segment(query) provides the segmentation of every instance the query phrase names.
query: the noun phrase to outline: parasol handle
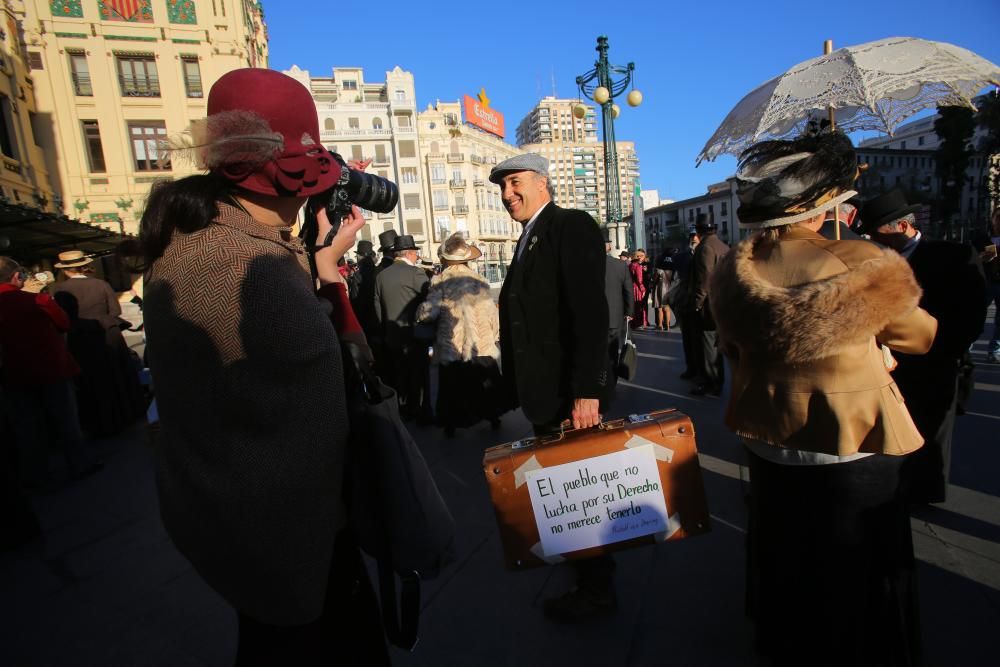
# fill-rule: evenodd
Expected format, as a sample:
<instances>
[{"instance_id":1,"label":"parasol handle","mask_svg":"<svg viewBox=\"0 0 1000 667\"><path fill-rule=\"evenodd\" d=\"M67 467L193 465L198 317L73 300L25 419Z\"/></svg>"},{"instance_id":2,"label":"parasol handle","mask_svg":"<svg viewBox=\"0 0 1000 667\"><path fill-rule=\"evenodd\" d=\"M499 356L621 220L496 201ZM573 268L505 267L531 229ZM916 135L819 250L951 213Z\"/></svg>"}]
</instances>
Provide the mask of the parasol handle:
<instances>
[{"instance_id":1,"label":"parasol handle","mask_svg":"<svg viewBox=\"0 0 1000 667\"><path fill-rule=\"evenodd\" d=\"M839 241L841 237L840 232L839 205L835 207L835 215L834 219L835 227L835 239ZM835 112L832 105L828 107L828 114L830 125L830 131L832 132L836 130L835 117ZM829 55L833 49L833 42L830 38L824 41L824 55Z\"/></svg>"}]
</instances>

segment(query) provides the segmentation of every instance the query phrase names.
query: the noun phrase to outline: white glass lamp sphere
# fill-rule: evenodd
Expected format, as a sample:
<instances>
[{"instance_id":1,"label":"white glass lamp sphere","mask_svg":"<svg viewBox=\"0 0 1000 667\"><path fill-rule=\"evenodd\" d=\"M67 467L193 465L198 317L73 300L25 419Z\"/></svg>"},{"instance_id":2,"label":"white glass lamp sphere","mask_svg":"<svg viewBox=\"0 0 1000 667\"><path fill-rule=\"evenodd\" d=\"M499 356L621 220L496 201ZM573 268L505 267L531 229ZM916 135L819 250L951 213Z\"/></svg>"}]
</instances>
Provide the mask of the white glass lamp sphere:
<instances>
[{"instance_id":1,"label":"white glass lamp sphere","mask_svg":"<svg viewBox=\"0 0 1000 667\"><path fill-rule=\"evenodd\" d=\"M596 103L604 105L610 98L610 92L606 87L600 86L594 90L593 94L593 98Z\"/></svg>"},{"instance_id":2,"label":"white glass lamp sphere","mask_svg":"<svg viewBox=\"0 0 1000 667\"><path fill-rule=\"evenodd\" d=\"M639 106L643 99L642 93L638 90L632 90L627 97L627 102L630 106L635 107Z\"/></svg>"},{"instance_id":3,"label":"white glass lamp sphere","mask_svg":"<svg viewBox=\"0 0 1000 667\"><path fill-rule=\"evenodd\" d=\"M621 109L620 109L619 105L613 103L612 108L612 118L616 119L620 114Z\"/></svg>"},{"instance_id":4,"label":"white glass lamp sphere","mask_svg":"<svg viewBox=\"0 0 1000 667\"><path fill-rule=\"evenodd\" d=\"M586 105L579 103L573 106L573 115L578 119L582 119L585 117L587 109Z\"/></svg>"}]
</instances>

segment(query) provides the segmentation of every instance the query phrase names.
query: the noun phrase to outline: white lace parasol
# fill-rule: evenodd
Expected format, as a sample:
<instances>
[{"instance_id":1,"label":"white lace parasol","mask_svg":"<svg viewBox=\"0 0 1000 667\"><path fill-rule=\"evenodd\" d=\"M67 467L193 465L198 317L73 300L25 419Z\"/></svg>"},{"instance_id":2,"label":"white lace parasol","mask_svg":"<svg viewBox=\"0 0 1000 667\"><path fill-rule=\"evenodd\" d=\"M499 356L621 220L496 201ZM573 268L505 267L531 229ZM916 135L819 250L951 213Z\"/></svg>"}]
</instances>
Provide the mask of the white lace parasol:
<instances>
[{"instance_id":1,"label":"white lace parasol","mask_svg":"<svg viewBox=\"0 0 1000 667\"><path fill-rule=\"evenodd\" d=\"M946 43L906 37L894 37L840 49L797 65L783 74L763 84L744 97L728 115L702 150L696 161L712 160L724 153L738 154L757 141L800 135L812 116L834 107L837 127L843 131L876 130L891 135L899 123L921 109L938 106L961 106L974 108L970 100L988 85L1000 85L1000 67L968 50Z\"/></svg>"}]
</instances>

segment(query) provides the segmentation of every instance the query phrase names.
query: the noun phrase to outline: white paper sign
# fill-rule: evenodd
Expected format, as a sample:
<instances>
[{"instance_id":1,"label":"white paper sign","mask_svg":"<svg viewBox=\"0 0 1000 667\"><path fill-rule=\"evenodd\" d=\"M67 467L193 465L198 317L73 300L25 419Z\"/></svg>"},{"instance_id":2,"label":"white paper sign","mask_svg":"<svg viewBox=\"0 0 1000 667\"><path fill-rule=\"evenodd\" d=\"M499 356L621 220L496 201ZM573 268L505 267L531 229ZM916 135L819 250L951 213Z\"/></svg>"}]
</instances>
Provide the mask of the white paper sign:
<instances>
[{"instance_id":1,"label":"white paper sign","mask_svg":"<svg viewBox=\"0 0 1000 667\"><path fill-rule=\"evenodd\" d=\"M530 471L525 476L544 554L550 556L666 531L668 527L668 515L653 445L646 445L579 461Z\"/></svg>"}]
</instances>

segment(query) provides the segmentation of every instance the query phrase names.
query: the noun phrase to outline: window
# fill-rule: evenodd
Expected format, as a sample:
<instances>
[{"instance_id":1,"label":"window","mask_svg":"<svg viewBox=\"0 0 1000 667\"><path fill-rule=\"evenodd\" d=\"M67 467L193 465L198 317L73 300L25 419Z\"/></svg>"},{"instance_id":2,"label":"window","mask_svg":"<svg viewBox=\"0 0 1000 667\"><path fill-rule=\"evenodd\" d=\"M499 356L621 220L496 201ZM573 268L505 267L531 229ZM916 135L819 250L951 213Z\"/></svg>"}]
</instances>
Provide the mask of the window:
<instances>
[{"instance_id":1,"label":"window","mask_svg":"<svg viewBox=\"0 0 1000 667\"><path fill-rule=\"evenodd\" d=\"M187 98L200 98L204 97L200 68L197 57L191 56L182 56L181 60L183 72L186 94Z\"/></svg>"},{"instance_id":2,"label":"window","mask_svg":"<svg viewBox=\"0 0 1000 667\"><path fill-rule=\"evenodd\" d=\"M416 210L420 209L420 203L419 194L413 193L404 194L404 208L408 210Z\"/></svg>"},{"instance_id":3,"label":"window","mask_svg":"<svg viewBox=\"0 0 1000 667\"><path fill-rule=\"evenodd\" d=\"M375 153L374 162L378 164L383 164L387 162L385 146L381 144L377 144L375 147Z\"/></svg>"},{"instance_id":4,"label":"window","mask_svg":"<svg viewBox=\"0 0 1000 667\"><path fill-rule=\"evenodd\" d=\"M358 84L356 80L344 80L342 83L342 88L345 90L358 90Z\"/></svg>"},{"instance_id":5,"label":"window","mask_svg":"<svg viewBox=\"0 0 1000 667\"><path fill-rule=\"evenodd\" d=\"M334 118L326 118L324 121L324 130L329 131L333 131L336 129L335 122Z\"/></svg>"},{"instance_id":6,"label":"window","mask_svg":"<svg viewBox=\"0 0 1000 667\"><path fill-rule=\"evenodd\" d=\"M417 181L417 169L414 167L404 167L401 171L401 179L404 184L415 184Z\"/></svg>"},{"instance_id":7,"label":"window","mask_svg":"<svg viewBox=\"0 0 1000 667\"><path fill-rule=\"evenodd\" d=\"M416 157L415 142L411 140L399 141L399 155L403 158L412 158Z\"/></svg>"},{"instance_id":8,"label":"window","mask_svg":"<svg viewBox=\"0 0 1000 667\"><path fill-rule=\"evenodd\" d=\"M88 161L89 171L95 173L102 173L106 172L106 168L98 122L97 120L82 120L81 122Z\"/></svg>"},{"instance_id":9,"label":"window","mask_svg":"<svg viewBox=\"0 0 1000 667\"><path fill-rule=\"evenodd\" d=\"M693 222L694 218L694 211L690 209L688 211L688 220L689 222Z\"/></svg>"},{"instance_id":10,"label":"window","mask_svg":"<svg viewBox=\"0 0 1000 667\"><path fill-rule=\"evenodd\" d=\"M44 70L44 65L41 52L28 51L28 62L30 70Z\"/></svg>"},{"instance_id":11,"label":"window","mask_svg":"<svg viewBox=\"0 0 1000 667\"><path fill-rule=\"evenodd\" d=\"M900 146L901 149L906 149L906 141L901 141Z\"/></svg>"},{"instance_id":12,"label":"window","mask_svg":"<svg viewBox=\"0 0 1000 667\"><path fill-rule=\"evenodd\" d=\"M438 236L438 241L444 241L450 234L450 220L449 216L444 215L435 217L435 224Z\"/></svg>"},{"instance_id":13,"label":"window","mask_svg":"<svg viewBox=\"0 0 1000 667\"><path fill-rule=\"evenodd\" d=\"M83 53L71 53L70 60L71 76L75 95L80 96L93 96L93 91L87 58Z\"/></svg>"},{"instance_id":14,"label":"window","mask_svg":"<svg viewBox=\"0 0 1000 667\"><path fill-rule=\"evenodd\" d=\"M350 117L348 120L348 127L351 129L360 129L360 125L359 118L355 117Z\"/></svg>"},{"instance_id":15,"label":"window","mask_svg":"<svg viewBox=\"0 0 1000 667\"><path fill-rule=\"evenodd\" d=\"M433 184L440 184L444 183L446 179L445 166L439 163L431 164L431 178Z\"/></svg>"},{"instance_id":16,"label":"window","mask_svg":"<svg viewBox=\"0 0 1000 667\"><path fill-rule=\"evenodd\" d=\"M9 98L5 95L0 95L0 150L4 155L13 159L18 159L18 154L16 148L16 144L13 139L12 124L12 112Z\"/></svg>"},{"instance_id":17,"label":"window","mask_svg":"<svg viewBox=\"0 0 1000 667\"><path fill-rule=\"evenodd\" d=\"M383 122L381 118L374 118L372 122L372 125L373 129L379 130L383 128Z\"/></svg>"},{"instance_id":18,"label":"window","mask_svg":"<svg viewBox=\"0 0 1000 667\"><path fill-rule=\"evenodd\" d=\"M362 149L363 149L362 145L351 145L351 159L356 160L362 160L363 156Z\"/></svg>"},{"instance_id":19,"label":"window","mask_svg":"<svg viewBox=\"0 0 1000 667\"><path fill-rule=\"evenodd\" d=\"M441 209L448 209L448 196L446 191L442 190L435 190L433 193L433 205L436 210Z\"/></svg>"},{"instance_id":20,"label":"window","mask_svg":"<svg viewBox=\"0 0 1000 667\"><path fill-rule=\"evenodd\" d=\"M400 89L394 89L394 97L395 101L406 101L406 94L404 90Z\"/></svg>"},{"instance_id":21,"label":"window","mask_svg":"<svg viewBox=\"0 0 1000 667\"><path fill-rule=\"evenodd\" d=\"M923 136L919 136L921 137L918 137L918 146L923 146L925 138Z\"/></svg>"},{"instance_id":22,"label":"window","mask_svg":"<svg viewBox=\"0 0 1000 667\"><path fill-rule=\"evenodd\" d=\"M724 216L728 215L728 202L724 201L723 200L720 204L720 212L722 216Z\"/></svg>"},{"instance_id":23,"label":"window","mask_svg":"<svg viewBox=\"0 0 1000 667\"><path fill-rule=\"evenodd\" d=\"M150 171L169 170L171 166L167 155L160 156L160 143L166 140L165 122L161 121L133 121L128 123L128 129L136 171Z\"/></svg>"},{"instance_id":24,"label":"window","mask_svg":"<svg viewBox=\"0 0 1000 667\"><path fill-rule=\"evenodd\" d=\"M122 95L128 97L161 97L155 60L153 55L138 55L136 56L117 56L119 81Z\"/></svg>"},{"instance_id":25,"label":"window","mask_svg":"<svg viewBox=\"0 0 1000 667\"><path fill-rule=\"evenodd\" d=\"M411 127L411 117L406 114L399 114L395 116L396 122L398 127L403 128L407 128Z\"/></svg>"}]
</instances>

